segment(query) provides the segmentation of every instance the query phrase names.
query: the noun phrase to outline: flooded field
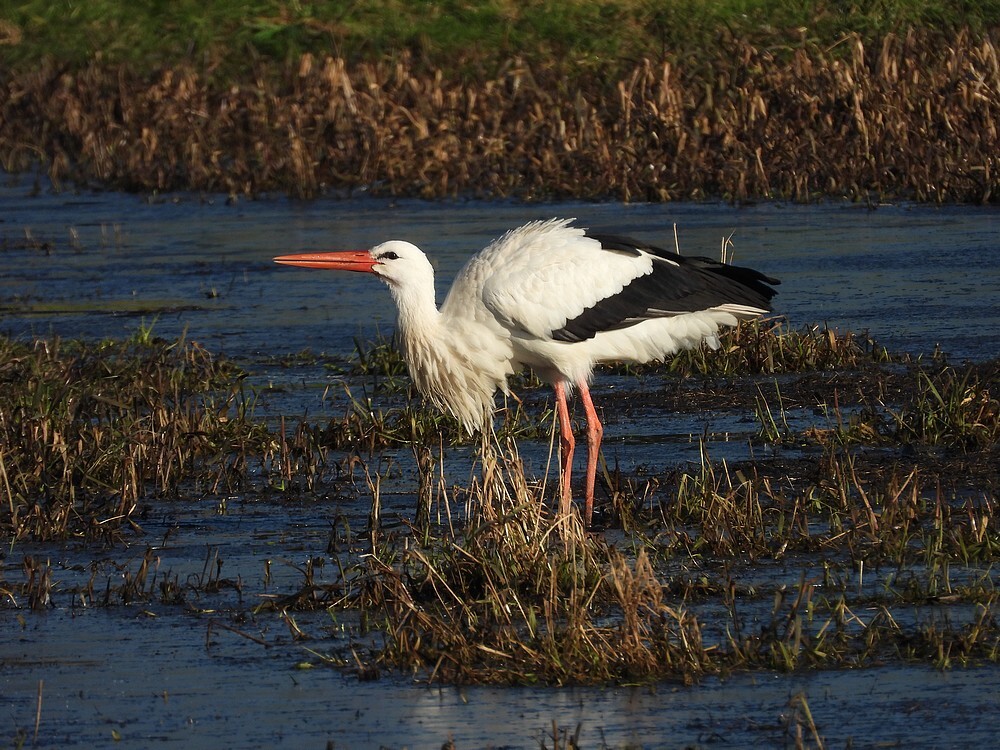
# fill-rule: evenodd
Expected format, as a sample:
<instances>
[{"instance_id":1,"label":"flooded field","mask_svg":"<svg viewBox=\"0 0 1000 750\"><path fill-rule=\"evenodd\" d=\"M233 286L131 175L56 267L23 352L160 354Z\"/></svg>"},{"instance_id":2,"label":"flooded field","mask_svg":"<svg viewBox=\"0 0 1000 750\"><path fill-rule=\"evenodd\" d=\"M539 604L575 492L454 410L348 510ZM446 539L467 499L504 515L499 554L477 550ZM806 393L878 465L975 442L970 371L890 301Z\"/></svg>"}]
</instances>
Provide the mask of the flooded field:
<instances>
[{"instance_id":1,"label":"flooded field","mask_svg":"<svg viewBox=\"0 0 1000 750\"><path fill-rule=\"evenodd\" d=\"M809 394L824 387L852 397L838 413L846 420L884 397L857 372L818 372L811 381L791 375L683 380L656 371L598 374L594 399L606 408L605 460L628 483L653 493L639 508L645 535L633 538L607 506L598 542L632 555L645 543L669 576L667 591L698 619L709 654L731 642L734 624L763 632L785 615L785 593L812 586L817 611L846 591L855 621L899 635L891 657L859 659L857 668L728 669L696 679L628 680L596 687L455 685L374 661L385 634L361 627L355 609L301 605L302 591L333 599L345 594L342 572L373 554L365 535L377 475L384 539L407 539L421 480L412 449L396 446L356 454L363 461L330 471L317 491L276 488L263 472L238 493L199 484L172 496L144 498L133 528L113 543L11 541L3 544L0 661L4 743L40 747L439 747L583 747L734 747L764 745L947 747L990 743L1000 727L1000 669L986 647L959 659L960 645L934 656L898 644L978 624L996 628L993 529L984 551L927 572L938 558L892 565L871 549L856 555L820 545L721 556L684 538L697 536L670 512L666 488L682 470L697 473L703 455L738 466L774 464L781 476L804 475L826 456L814 442L763 438L755 390L778 411L777 431L833 430L837 418ZM359 374L348 366L358 344L392 332L394 311L384 286L360 274L338 275L276 267L273 255L310 249L363 248L392 237L423 246L437 265L439 298L466 257L506 229L537 217L576 216L582 226L608 228L670 247L676 230L683 253L716 256L723 238L732 235L736 260L782 279L775 307L792 330L812 325L869 334L891 351L925 357L939 348L954 362L986 362L1000 355L999 212L984 208L845 205L791 206L449 203L369 200L299 202L277 199L229 203L217 196L171 196L150 200L116 194L30 194L30 182L9 178L0 189L0 333L16 340L127 338L146 328L169 341L183 336L237 362L256 396L255 415L277 431L282 419L335 420L352 410L352 399L371 399L372 408L396 408L405 402L406 390L385 388L383 376ZM987 515L995 501L995 472L971 459L944 492L961 514L964 502ZM443 450L446 484L469 485L479 468L474 446L462 443ZM536 435L517 441L526 475L544 476L549 440ZM30 575L48 576L47 601L32 610L23 592ZM435 524L467 514L457 496L431 507ZM527 407L541 415L550 403L546 390L525 388ZM905 464L914 449L885 444L886 464ZM919 447L920 459L942 460L943 449ZM658 530L649 519L666 513Z\"/></svg>"},{"instance_id":2,"label":"flooded field","mask_svg":"<svg viewBox=\"0 0 1000 750\"><path fill-rule=\"evenodd\" d=\"M270 260L276 254L314 248L365 248L389 238L408 239L428 252L436 266L440 298L465 258L507 229L532 219L575 216L583 227L612 228L670 248L676 223L681 252L717 257L722 238L732 236L736 262L764 269L783 280L776 309L795 326L819 323L854 332L869 329L888 348L924 354L939 344L955 358L988 359L1000 351L994 291L999 274L995 248L1000 218L995 208L884 206L873 212L857 204L794 205L654 204L567 203L532 205L370 200L299 202L278 199L227 204L221 196L142 199L114 194L28 196L26 184L2 187L4 212L0 226L6 269L0 288L4 327L8 333L92 337L129 335L141 321L155 322L158 335L171 338L186 329L191 337L237 358L294 353L306 347L321 351L350 352L355 335L371 338L376 330L391 331L394 315L385 289L363 277L340 278L277 267Z\"/></svg>"}]
</instances>

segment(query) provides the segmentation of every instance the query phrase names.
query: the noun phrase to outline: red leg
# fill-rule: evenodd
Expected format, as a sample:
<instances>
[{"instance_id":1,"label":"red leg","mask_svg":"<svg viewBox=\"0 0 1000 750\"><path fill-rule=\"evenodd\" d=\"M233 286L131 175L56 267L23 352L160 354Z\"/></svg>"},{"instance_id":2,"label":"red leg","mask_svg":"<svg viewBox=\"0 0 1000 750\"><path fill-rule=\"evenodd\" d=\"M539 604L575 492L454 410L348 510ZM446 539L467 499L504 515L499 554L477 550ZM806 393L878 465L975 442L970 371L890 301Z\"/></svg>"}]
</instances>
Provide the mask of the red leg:
<instances>
[{"instance_id":1,"label":"red leg","mask_svg":"<svg viewBox=\"0 0 1000 750\"><path fill-rule=\"evenodd\" d=\"M570 511L572 500L571 477L573 457L575 448L575 442L571 426L565 386L561 381L554 384L557 412L560 424L561 486L561 499L560 510L563 515L568 515Z\"/></svg>"},{"instance_id":2,"label":"red leg","mask_svg":"<svg viewBox=\"0 0 1000 750\"><path fill-rule=\"evenodd\" d=\"M603 426L597 414L590 396L588 385L584 380L576 384L586 413L588 454L586 473L585 507L584 520L585 527L589 528L593 509L597 465L603 433Z\"/></svg>"}]
</instances>

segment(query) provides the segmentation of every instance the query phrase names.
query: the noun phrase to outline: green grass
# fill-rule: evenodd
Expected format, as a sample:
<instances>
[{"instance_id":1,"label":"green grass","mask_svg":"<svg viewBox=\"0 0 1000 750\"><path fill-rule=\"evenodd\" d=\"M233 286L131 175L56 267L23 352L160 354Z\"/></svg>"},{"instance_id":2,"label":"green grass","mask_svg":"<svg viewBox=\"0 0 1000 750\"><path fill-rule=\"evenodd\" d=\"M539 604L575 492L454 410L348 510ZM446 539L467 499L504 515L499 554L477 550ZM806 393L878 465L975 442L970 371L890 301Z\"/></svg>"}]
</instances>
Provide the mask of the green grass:
<instances>
[{"instance_id":1,"label":"green grass","mask_svg":"<svg viewBox=\"0 0 1000 750\"><path fill-rule=\"evenodd\" d=\"M574 73L613 72L645 57L697 57L723 33L778 47L814 40L832 44L852 31L871 38L915 24L945 29L970 25L975 31L995 27L1000 21L1000 1L950 2L943 0L883 0L879 2L823 2L819 0L786 0L780 4L761 0L561 0L557 2L384 0L362 3L329 3L235 0L208 3L184 0L125 3L118 0L69 1L31 0L0 3L0 61L9 68L27 70L46 58L74 68L94 60L126 64L145 72L186 63L219 76L243 76L268 63L293 63L304 53L340 55L354 62L412 54L418 62L452 71L476 72L519 56L533 65L551 65Z\"/></svg>"}]
</instances>

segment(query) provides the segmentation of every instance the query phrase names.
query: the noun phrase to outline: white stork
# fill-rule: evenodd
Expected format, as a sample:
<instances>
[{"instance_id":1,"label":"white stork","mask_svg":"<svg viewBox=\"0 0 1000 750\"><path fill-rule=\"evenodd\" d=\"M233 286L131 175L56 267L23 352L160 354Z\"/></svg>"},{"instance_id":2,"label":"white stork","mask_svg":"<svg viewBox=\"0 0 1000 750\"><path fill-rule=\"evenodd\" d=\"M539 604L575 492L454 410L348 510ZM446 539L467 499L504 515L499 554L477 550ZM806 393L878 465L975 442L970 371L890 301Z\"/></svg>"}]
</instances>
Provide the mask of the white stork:
<instances>
[{"instance_id":1,"label":"white stork","mask_svg":"<svg viewBox=\"0 0 1000 750\"><path fill-rule=\"evenodd\" d=\"M686 257L625 237L595 233L571 225L572 218L532 222L507 232L469 260L457 276L441 308L436 307L433 269L424 252L406 241L389 241L367 250L294 254L274 258L277 264L372 273L387 284L398 308L398 336L405 362L418 390L438 408L455 416L470 433L485 428L492 415L496 390L508 392L507 377L526 366L554 386L561 440L561 512L569 513L572 496L570 477L575 445L566 395L575 385L586 413L588 454L585 484L585 525L590 526L598 455L603 429L588 388L595 363L615 361L646 363L707 342L715 348L719 328L769 312L777 281L756 271L700 257Z\"/></svg>"}]
</instances>

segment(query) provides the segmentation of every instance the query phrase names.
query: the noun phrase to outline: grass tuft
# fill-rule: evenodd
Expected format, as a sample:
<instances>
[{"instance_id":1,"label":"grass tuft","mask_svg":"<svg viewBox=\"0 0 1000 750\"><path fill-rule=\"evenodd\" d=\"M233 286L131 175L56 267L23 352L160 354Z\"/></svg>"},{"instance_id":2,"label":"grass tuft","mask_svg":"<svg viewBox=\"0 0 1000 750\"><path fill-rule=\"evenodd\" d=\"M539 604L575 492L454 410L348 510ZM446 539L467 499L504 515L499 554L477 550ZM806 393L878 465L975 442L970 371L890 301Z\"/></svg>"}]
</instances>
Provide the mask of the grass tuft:
<instances>
[{"instance_id":1,"label":"grass tuft","mask_svg":"<svg viewBox=\"0 0 1000 750\"><path fill-rule=\"evenodd\" d=\"M226 600L234 622L273 618L295 643L309 639L312 658L367 680L398 670L432 682L511 684L613 684L660 681L687 682L744 669L795 670L862 667L912 660L946 669L1000 659L995 569L1000 557L997 516L996 363L961 366L889 356L868 338L814 329L791 333L768 325L733 331L716 371L692 372L677 404L689 411L732 409L762 422L746 429L754 460L713 459L718 441L706 433L698 461L677 466L666 459L637 471L615 468L603 531L585 534L578 518L555 515L557 486L527 472L517 445L547 446L552 417L536 434L490 436L476 453L478 463L465 486L450 485L447 449L459 434L418 405L398 406L408 387L378 392L393 405L379 413L366 398L349 398L357 383L392 372L394 355L389 347L366 359L367 370L337 369L347 386L342 419L262 418L244 372L192 342L159 340L146 324L127 342L0 341L0 526L12 545L71 538L112 548L142 521L142 506L231 488L252 498L335 501L324 549L288 566L276 585L267 558L262 593L225 565L220 549L208 548L201 569L183 577L162 568L157 546L122 563L97 561L72 572L33 549L0 575L0 603L13 608L131 605L148 602L209 614L207 641L221 629L268 646L266 621L256 636L213 615ZM393 520L398 468L411 460L416 522ZM807 701L792 699L785 730L798 744L819 741ZM326 610L333 625L310 629L317 619L295 614ZM527 378L517 384L531 402L536 385ZM736 390L742 395L724 405L719 396ZM314 356L298 363L314 371ZM359 468L365 482L348 481Z\"/></svg>"},{"instance_id":2,"label":"grass tuft","mask_svg":"<svg viewBox=\"0 0 1000 750\"><path fill-rule=\"evenodd\" d=\"M184 483L200 480L206 488L230 487L241 480L250 453L277 452L271 434L253 420L253 402L242 385L244 375L233 364L213 356L198 344L181 339L171 343L154 337L143 328L130 341L89 344L54 339L26 344L0 338L0 527L12 540L115 536L120 530L137 526L138 504L149 495L174 495Z\"/></svg>"},{"instance_id":3,"label":"grass tuft","mask_svg":"<svg viewBox=\"0 0 1000 750\"><path fill-rule=\"evenodd\" d=\"M970 449L982 449L995 446L1000 438L1000 398L997 394L997 380L983 380L975 369L970 367L960 370L948 366L932 372L919 371L911 403L892 415L897 425L898 435L901 440L924 443L931 446L947 445Z\"/></svg>"}]
</instances>

